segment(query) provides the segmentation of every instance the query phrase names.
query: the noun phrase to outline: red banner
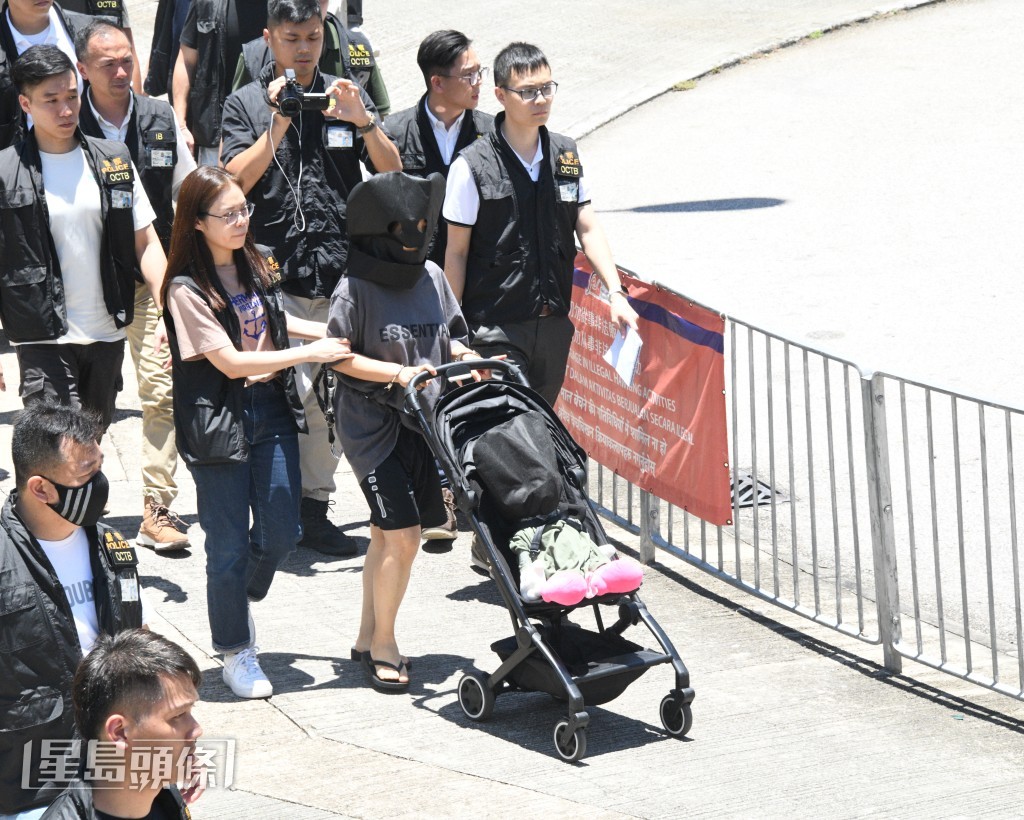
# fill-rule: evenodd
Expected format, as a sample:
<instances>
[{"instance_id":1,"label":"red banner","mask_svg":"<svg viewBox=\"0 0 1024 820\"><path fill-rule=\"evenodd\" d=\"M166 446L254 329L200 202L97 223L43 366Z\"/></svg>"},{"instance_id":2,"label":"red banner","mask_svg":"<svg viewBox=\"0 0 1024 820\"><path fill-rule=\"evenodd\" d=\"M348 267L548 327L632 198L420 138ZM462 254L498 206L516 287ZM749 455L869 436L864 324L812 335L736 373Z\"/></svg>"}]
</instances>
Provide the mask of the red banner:
<instances>
[{"instance_id":1,"label":"red banner","mask_svg":"<svg viewBox=\"0 0 1024 820\"><path fill-rule=\"evenodd\" d=\"M556 410L567 427L592 458L639 487L717 526L731 523L732 506L728 464L723 349L724 319L719 315L620 272L630 295L630 303L639 315L639 334L643 342L631 385L627 385L603 358L617 332L611 323L607 293L582 254L577 255L571 315L576 328L565 379Z\"/></svg>"}]
</instances>

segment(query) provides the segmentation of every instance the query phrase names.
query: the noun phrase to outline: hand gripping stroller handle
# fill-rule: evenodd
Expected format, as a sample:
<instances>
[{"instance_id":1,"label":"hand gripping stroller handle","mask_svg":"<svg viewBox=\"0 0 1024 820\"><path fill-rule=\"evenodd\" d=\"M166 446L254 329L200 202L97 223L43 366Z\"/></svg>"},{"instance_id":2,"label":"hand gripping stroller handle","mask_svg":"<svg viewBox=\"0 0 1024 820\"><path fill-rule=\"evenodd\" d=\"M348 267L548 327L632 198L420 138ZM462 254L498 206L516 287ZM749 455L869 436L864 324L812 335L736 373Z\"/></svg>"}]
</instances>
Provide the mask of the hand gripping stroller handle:
<instances>
[{"instance_id":1,"label":"hand gripping stroller handle","mask_svg":"<svg viewBox=\"0 0 1024 820\"><path fill-rule=\"evenodd\" d=\"M452 381L462 376L467 382L471 377L469 373L473 370L483 370L500 371L503 377L525 386L530 386L520 368L514 363L499 359L482 359L465 362L454 362L436 367L436 377L425 371L416 374L405 389L405 403L407 408L413 415L425 409L420 406L420 388L432 378L440 378Z\"/></svg>"}]
</instances>

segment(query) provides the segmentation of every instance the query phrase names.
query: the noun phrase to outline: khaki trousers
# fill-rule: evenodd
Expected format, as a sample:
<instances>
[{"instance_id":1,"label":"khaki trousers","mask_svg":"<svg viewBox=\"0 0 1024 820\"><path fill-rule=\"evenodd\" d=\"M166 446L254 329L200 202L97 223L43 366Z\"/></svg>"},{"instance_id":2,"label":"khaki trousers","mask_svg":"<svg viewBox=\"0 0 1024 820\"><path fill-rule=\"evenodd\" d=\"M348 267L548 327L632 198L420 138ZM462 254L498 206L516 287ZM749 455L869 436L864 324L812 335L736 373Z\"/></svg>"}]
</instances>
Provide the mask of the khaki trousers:
<instances>
[{"instance_id":1,"label":"khaki trousers","mask_svg":"<svg viewBox=\"0 0 1024 820\"><path fill-rule=\"evenodd\" d=\"M312 383L320 369L320 364L304 364L295 367L296 383L304 408L309 431L308 435L299 435L300 466L302 478L302 496L325 502L336 488L334 477L340 459L332 453L328 440L327 424L312 388ZM328 298L303 298L284 293L285 310L293 316L307 320L327 323L330 302ZM335 440L335 451L341 454L340 440ZM293 347L303 344L303 340L292 340Z\"/></svg>"},{"instance_id":2,"label":"khaki trousers","mask_svg":"<svg viewBox=\"0 0 1024 820\"><path fill-rule=\"evenodd\" d=\"M156 499L159 504L170 506L178 492L174 477L177 461L172 400L172 372L162 367L170 353L165 347L157 357L153 350L153 337L158 320L157 311L146 284L136 286L134 320L127 330L128 345L136 372L142 413L143 446L142 451L143 496Z\"/></svg>"}]
</instances>

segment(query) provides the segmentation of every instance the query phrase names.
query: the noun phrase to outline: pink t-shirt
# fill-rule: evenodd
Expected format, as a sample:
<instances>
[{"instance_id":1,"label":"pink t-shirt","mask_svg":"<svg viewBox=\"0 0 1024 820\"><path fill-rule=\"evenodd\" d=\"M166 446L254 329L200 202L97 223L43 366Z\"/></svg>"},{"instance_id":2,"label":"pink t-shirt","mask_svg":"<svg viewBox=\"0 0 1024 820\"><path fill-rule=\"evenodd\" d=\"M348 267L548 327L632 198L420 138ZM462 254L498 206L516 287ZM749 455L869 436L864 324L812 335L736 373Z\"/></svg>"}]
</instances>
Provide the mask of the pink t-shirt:
<instances>
[{"instance_id":1,"label":"pink t-shirt","mask_svg":"<svg viewBox=\"0 0 1024 820\"><path fill-rule=\"evenodd\" d=\"M184 285L172 284L168 292L168 308L174 321L179 352L183 361L192 361L204 358L207 352L232 346L231 340L207 303L198 295ZM243 352L274 350L265 313L265 307L260 297L245 290L239 282L235 265L214 268L239 320ZM270 379L274 373L253 380Z\"/></svg>"}]
</instances>

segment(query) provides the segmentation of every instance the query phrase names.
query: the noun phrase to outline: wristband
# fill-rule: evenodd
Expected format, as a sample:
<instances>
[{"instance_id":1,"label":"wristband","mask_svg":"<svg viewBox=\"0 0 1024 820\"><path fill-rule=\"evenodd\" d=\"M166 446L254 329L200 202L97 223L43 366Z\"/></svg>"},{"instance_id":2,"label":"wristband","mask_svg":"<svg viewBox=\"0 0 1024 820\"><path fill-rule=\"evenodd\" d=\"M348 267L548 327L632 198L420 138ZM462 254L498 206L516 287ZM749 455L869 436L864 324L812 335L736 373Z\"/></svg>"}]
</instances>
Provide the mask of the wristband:
<instances>
[{"instance_id":1,"label":"wristband","mask_svg":"<svg viewBox=\"0 0 1024 820\"><path fill-rule=\"evenodd\" d=\"M613 295L622 295L628 299L629 295L628 290L624 286L620 286L619 290L612 291L609 296L609 299Z\"/></svg>"},{"instance_id":2,"label":"wristband","mask_svg":"<svg viewBox=\"0 0 1024 820\"><path fill-rule=\"evenodd\" d=\"M405 369L405 366L400 366L398 370L387 384L384 391L390 391L403 370Z\"/></svg>"}]
</instances>

